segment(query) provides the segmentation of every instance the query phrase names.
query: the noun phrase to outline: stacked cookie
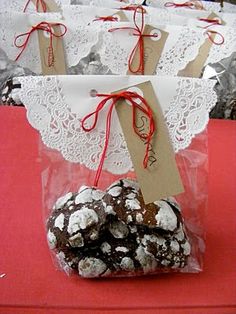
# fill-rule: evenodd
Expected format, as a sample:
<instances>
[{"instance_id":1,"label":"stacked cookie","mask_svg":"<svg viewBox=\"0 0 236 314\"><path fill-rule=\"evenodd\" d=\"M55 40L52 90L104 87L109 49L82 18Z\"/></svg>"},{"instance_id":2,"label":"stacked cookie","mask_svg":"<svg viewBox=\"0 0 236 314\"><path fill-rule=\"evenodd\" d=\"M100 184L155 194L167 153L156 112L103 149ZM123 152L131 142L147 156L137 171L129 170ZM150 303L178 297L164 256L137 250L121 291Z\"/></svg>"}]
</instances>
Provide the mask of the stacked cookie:
<instances>
[{"instance_id":1,"label":"stacked cookie","mask_svg":"<svg viewBox=\"0 0 236 314\"><path fill-rule=\"evenodd\" d=\"M48 220L47 225L48 232L47 237L50 248L54 250L61 267L67 272L74 270L82 277L90 278L108 276L115 276L144 274L158 272L173 269L183 268L187 263L187 259L190 254L190 246L185 233L179 206L172 198L163 199L145 206L140 189L136 181L124 179L112 184L105 192L89 187L82 187L78 193L69 193L58 199Z\"/></svg>"}]
</instances>

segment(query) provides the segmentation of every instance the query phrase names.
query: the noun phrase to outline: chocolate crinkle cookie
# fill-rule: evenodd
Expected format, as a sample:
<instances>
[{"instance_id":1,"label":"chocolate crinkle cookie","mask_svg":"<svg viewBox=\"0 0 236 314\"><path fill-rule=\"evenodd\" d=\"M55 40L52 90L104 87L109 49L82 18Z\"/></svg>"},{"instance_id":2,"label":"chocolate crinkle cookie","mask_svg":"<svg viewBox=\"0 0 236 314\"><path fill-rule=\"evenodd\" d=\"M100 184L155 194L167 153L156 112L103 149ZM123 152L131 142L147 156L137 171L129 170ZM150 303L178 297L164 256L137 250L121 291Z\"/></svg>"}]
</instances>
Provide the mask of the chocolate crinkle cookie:
<instances>
[{"instance_id":1,"label":"chocolate crinkle cookie","mask_svg":"<svg viewBox=\"0 0 236 314\"><path fill-rule=\"evenodd\" d=\"M215 106L210 113L210 118L227 119L236 120L236 51L231 56L213 64L209 64L204 68L203 73L203 78L210 79L214 79L216 82L214 89L217 95L217 102Z\"/></svg>"},{"instance_id":2,"label":"chocolate crinkle cookie","mask_svg":"<svg viewBox=\"0 0 236 314\"><path fill-rule=\"evenodd\" d=\"M150 204L145 205L140 189L136 181L128 179L115 181L105 192L92 187L82 186L78 193L68 193L57 200L53 208L52 213L47 222L47 238L50 249L54 250L60 267L68 273L75 271L82 277L89 278L112 276L128 276L155 273L179 269L186 266L191 249L185 230L179 206L173 198L166 198Z\"/></svg>"},{"instance_id":3,"label":"chocolate crinkle cookie","mask_svg":"<svg viewBox=\"0 0 236 314\"><path fill-rule=\"evenodd\" d=\"M15 62L9 59L4 51L0 48L0 105L13 106L23 106L18 96L18 91L21 85L17 82L16 81L16 77L23 76L34 75L34 73L28 69L22 67Z\"/></svg>"},{"instance_id":4,"label":"chocolate crinkle cookie","mask_svg":"<svg viewBox=\"0 0 236 314\"><path fill-rule=\"evenodd\" d=\"M5 84L1 92L1 101L0 101L2 105L11 106L19 106L23 107L23 105L18 95L18 91L21 86L21 84L16 82L15 83L13 79L9 79Z\"/></svg>"}]
</instances>

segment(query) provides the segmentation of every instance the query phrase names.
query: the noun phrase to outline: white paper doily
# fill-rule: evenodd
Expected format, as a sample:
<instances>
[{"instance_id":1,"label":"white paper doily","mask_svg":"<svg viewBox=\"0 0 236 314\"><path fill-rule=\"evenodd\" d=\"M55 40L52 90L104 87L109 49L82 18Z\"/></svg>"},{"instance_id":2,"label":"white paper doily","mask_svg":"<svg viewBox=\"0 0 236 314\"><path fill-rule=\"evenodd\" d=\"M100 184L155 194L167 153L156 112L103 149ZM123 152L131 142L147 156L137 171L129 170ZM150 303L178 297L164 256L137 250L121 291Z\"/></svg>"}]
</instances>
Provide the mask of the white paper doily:
<instances>
[{"instance_id":1,"label":"white paper doily","mask_svg":"<svg viewBox=\"0 0 236 314\"><path fill-rule=\"evenodd\" d=\"M96 129L92 132L87 133L82 130L80 120L87 114L93 111L100 100L89 95L89 91L93 88L102 93L107 93L150 80L153 86L163 111L175 152L188 147L193 137L205 128L209 119L209 112L216 102L217 96L213 89L215 81L198 79L144 76L140 77L126 77L108 76L104 77L94 76L64 76L52 77L21 77L17 79L21 84L19 95L27 110L27 116L31 125L40 132L43 142L49 147L60 151L66 160L83 164L90 169L97 169L105 138L105 129L103 121L105 120L106 110L102 112ZM106 158L104 168L114 174L123 174L133 169L132 164L117 116L114 111L110 140Z\"/></svg>"},{"instance_id":2,"label":"white paper doily","mask_svg":"<svg viewBox=\"0 0 236 314\"><path fill-rule=\"evenodd\" d=\"M92 28L85 25L80 25L76 26L72 23L61 20L61 15L58 13L30 14L17 13L13 12L7 12L3 13L0 13L0 38L2 46L8 57L12 60L14 60L21 50L14 45L14 38L18 35L29 31L33 25L35 25L43 21L64 23L67 28L67 32L63 37L64 46L66 59L68 67L74 66L78 64L82 58L86 57L90 53L91 49L99 40L99 33L93 30ZM41 74L41 64L38 40L37 37L37 32L33 32L31 35L26 48L21 56L17 61L20 66L28 68L33 72L37 74Z\"/></svg>"}]
</instances>

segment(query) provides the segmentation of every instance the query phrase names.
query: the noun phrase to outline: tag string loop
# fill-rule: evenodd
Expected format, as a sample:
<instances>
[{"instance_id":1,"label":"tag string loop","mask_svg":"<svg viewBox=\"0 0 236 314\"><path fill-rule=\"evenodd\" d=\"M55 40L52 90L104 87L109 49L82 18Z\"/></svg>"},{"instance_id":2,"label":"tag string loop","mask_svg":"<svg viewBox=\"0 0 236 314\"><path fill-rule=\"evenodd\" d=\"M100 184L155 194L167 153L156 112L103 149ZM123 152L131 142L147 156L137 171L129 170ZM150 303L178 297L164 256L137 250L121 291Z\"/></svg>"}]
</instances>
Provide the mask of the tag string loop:
<instances>
[{"instance_id":1,"label":"tag string loop","mask_svg":"<svg viewBox=\"0 0 236 314\"><path fill-rule=\"evenodd\" d=\"M96 18L92 21L101 21L105 22L109 21L114 22L118 22L118 17L112 16L101 16Z\"/></svg>"},{"instance_id":2,"label":"tag string loop","mask_svg":"<svg viewBox=\"0 0 236 314\"><path fill-rule=\"evenodd\" d=\"M151 37L155 38L159 36L156 34L143 34L144 29L145 25L144 18L144 8L141 6L135 6L133 18L134 26L136 27L122 27L112 28L107 31L112 32L120 30L127 30L132 31L132 35L138 37L137 44L136 42L135 46L131 52L131 53L128 60L128 67L130 72L134 74L140 74L144 75L144 38L147 37L151 38ZM138 65L136 69L133 69L133 63L136 52L137 50L139 53L139 60ZM137 16L138 12L141 12L141 26L139 26L137 20Z\"/></svg>"},{"instance_id":3,"label":"tag string loop","mask_svg":"<svg viewBox=\"0 0 236 314\"><path fill-rule=\"evenodd\" d=\"M46 13L47 11L47 6L44 0L36 0L36 11L39 12L40 12L39 7L41 5L43 13ZM28 0L26 4L25 5L24 10L23 8L23 13L25 13L29 4L31 1L32 0Z\"/></svg>"},{"instance_id":4,"label":"tag string loop","mask_svg":"<svg viewBox=\"0 0 236 314\"><path fill-rule=\"evenodd\" d=\"M203 10L204 8L202 3L201 0L191 0L193 1L188 1L181 3L171 2L167 2L165 3L165 7L182 8L180 7L184 8L183 7L191 9L196 9Z\"/></svg>"},{"instance_id":5,"label":"tag string loop","mask_svg":"<svg viewBox=\"0 0 236 314\"><path fill-rule=\"evenodd\" d=\"M224 44L225 39L224 38L224 37L220 32L208 29L211 27L215 25L222 25L221 21L219 19L215 18L212 19L208 18L198 18L198 20L204 22L208 23L208 25L200 28L205 29L206 29L205 33L208 37L211 42L216 45L220 45ZM218 35L220 38L220 40L218 41L215 40L215 35Z\"/></svg>"},{"instance_id":6,"label":"tag string loop","mask_svg":"<svg viewBox=\"0 0 236 314\"><path fill-rule=\"evenodd\" d=\"M67 30L67 28L64 24L60 23L54 23L42 22L34 26L32 26L30 30L28 32L17 35L14 40L14 44L16 47L21 49L21 50L15 59L16 62L20 57L26 48L27 46L32 33L37 30L41 30L44 31L49 34L49 38L48 57L48 65L49 67L53 66L54 62L54 54L53 41L53 37L57 38L61 38L62 37L66 34ZM59 34L55 34L53 27L56 27L59 26L63 28L63 31ZM21 39L24 38L23 42L19 43L20 38Z\"/></svg>"},{"instance_id":7,"label":"tag string loop","mask_svg":"<svg viewBox=\"0 0 236 314\"><path fill-rule=\"evenodd\" d=\"M100 178L105 159L110 137L111 125L112 117L112 113L118 101L125 100L128 106L130 103L132 107L132 123L133 129L135 133L139 138L145 142L145 153L143 161L143 167L147 169L149 150L150 152L151 141L155 131L155 124L152 111L150 107L144 97L140 96L138 93L129 91L123 91L113 94L96 94L96 97L100 97L104 98L100 101L95 110L84 117L81 122L82 128L85 132L89 132L94 130L97 124L99 114L106 105L110 105L108 111L106 118L105 137L105 141L103 149L98 167L94 181L94 186L97 186ZM141 133L137 127L137 113L138 111L145 115L148 119L148 123L149 129L147 133ZM86 126L86 122L93 117L93 121L91 126Z\"/></svg>"}]
</instances>

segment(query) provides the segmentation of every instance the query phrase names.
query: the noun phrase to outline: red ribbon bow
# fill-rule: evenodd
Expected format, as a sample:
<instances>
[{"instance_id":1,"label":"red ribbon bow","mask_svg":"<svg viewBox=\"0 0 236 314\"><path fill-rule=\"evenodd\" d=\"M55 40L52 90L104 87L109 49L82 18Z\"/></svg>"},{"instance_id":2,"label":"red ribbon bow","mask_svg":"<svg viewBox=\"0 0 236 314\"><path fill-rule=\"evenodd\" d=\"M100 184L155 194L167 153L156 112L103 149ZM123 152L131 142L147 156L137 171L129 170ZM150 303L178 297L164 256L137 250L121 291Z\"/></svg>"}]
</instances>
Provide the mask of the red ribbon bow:
<instances>
[{"instance_id":1,"label":"red ribbon bow","mask_svg":"<svg viewBox=\"0 0 236 314\"><path fill-rule=\"evenodd\" d=\"M104 21L102 22L112 21L110 22L116 21L117 22L118 21L118 17L112 16L102 16L100 17L99 17L93 20L94 21Z\"/></svg>"},{"instance_id":2,"label":"red ribbon bow","mask_svg":"<svg viewBox=\"0 0 236 314\"><path fill-rule=\"evenodd\" d=\"M180 7L184 7L192 9L197 8L197 4L199 5L199 9L201 9L202 11L203 7L202 2L198 0L194 0L190 1L187 1L182 3L168 2L165 3L165 7L172 7L176 8Z\"/></svg>"},{"instance_id":3,"label":"red ribbon bow","mask_svg":"<svg viewBox=\"0 0 236 314\"><path fill-rule=\"evenodd\" d=\"M36 9L38 13L39 11L39 4L40 4L44 13L47 12L47 6L44 0L36 0ZM24 14L25 13L28 6L31 1L32 0L28 0L23 10Z\"/></svg>"},{"instance_id":4,"label":"red ribbon bow","mask_svg":"<svg viewBox=\"0 0 236 314\"><path fill-rule=\"evenodd\" d=\"M215 25L222 25L221 21L220 20L216 18L212 19L204 18L200 18L197 20L202 21L208 23L210 23L209 24L201 28L206 29L205 35L206 34L211 42L216 45L220 45L224 44L224 36L220 33L216 31L212 30L209 30L208 28ZM216 35L220 36L220 41L217 42L212 35Z\"/></svg>"},{"instance_id":5,"label":"red ribbon bow","mask_svg":"<svg viewBox=\"0 0 236 314\"><path fill-rule=\"evenodd\" d=\"M138 7L138 12L141 13L146 13L146 10L140 5L136 6L138 5L129 5L127 6L118 8L119 10L130 11L136 11Z\"/></svg>"},{"instance_id":6,"label":"red ribbon bow","mask_svg":"<svg viewBox=\"0 0 236 314\"><path fill-rule=\"evenodd\" d=\"M209 25L207 25L204 27L203 28L207 29L207 28L212 26L215 25L222 25L222 24L220 20L216 18L212 19L206 18L198 18L199 21L203 21L204 22L209 23Z\"/></svg>"},{"instance_id":7,"label":"red ribbon bow","mask_svg":"<svg viewBox=\"0 0 236 314\"><path fill-rule=\"evenodd\" d=\"M106 156L106 154L109 142L111 125L112 113L114 108L118 101L122 99L127 100L131 103L132 107L132 121L134 132L138 135L140 139L145 141L146 146L145 155L143 160L143 164L144 168L147 168L148 159L148 155L150 148L152 138L155 131L155 124L152 111L146 100L141 96L134 92L126 91L122 91L115 94L96 94L97 97L105 97L98 105L95 111L85 116L81 121L83 130L86 132L92 131L96 126L98 119L99 112L103 109L107 102L111 100L110 107L107 114L106 122L105 141L103 150L98 167L94 181L94 186L97 186L101 173ZM149 121L149 131L147 134L141 133L137 127L136 118L136 113L138 109L140 111L148 117ZM86 127L85 124L88 119L94 115L94 120L91 127ZM134 100L138 100L142 102L141 106Z\"/></svg>"},{"instance_id":8,"label":"red ribbon bow","mask_svg":"<svg viewBox=\"0 0 236 314\"><path fill-rule=\"evenodd\" d=\"M45 31L50 34L50 41L48 49L48 66L50 67L53 65L54 61L53 39L53 37L59 38L64 36L67 31L67 27L64 24L60 23L54 23L42 22L34 26L32 26L31 30L25 33L19 35L15 37L14 44L17 48L22 48L20 52L17 56L15 60L16 61L18 60L26 48L29 41L31 35L34 31L39 30ZM64 32L58 35L54 33L53 28L55 26L60 26L64 27ZM19 44L16 42L22 37L26 37L23 43Z\"/></svg>"},{"instance_id":9,"label":"red ribbon bow","mask_svg":"<svg viewBox=\"0 0 236 314\"><path fill-rule=\"evenodd\" d=\"M135 74L139 73L144 74L144 37L158 37L157 33L152 35L150 34L143 34L144 29L145 25L144 20L144 10L142 6L136 6L135 9L134 13L133 20L135 27L125 27L113 28L107 31L111 32L119 30L132 30L133 32L133 36L138 36L138 40L129 57L128 63L129 69L129 71ZM138 49L139 53L139 64L136 70L132 69L132 64L135 54ZM141 9L141 28L137 23L137 14L139 9Z\"/></svg>"}]
</instances>

